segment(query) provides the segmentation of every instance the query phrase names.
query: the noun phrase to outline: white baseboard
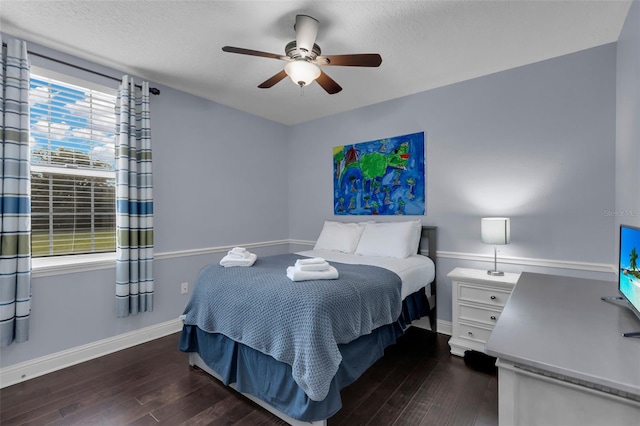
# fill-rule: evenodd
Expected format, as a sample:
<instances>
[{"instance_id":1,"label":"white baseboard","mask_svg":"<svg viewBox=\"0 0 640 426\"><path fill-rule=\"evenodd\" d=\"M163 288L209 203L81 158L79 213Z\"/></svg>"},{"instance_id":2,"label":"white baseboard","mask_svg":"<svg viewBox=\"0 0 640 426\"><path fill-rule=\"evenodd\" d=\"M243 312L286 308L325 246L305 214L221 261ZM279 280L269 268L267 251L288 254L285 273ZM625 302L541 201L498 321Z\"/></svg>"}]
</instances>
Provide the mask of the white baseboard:
<instances>
[{"instance_id":1,"label":"white baseboard","mask_svg":"<svg viewBox=\"0 0 640 426\"><path fill-rule=\"evenodd\" d=\"M438 319L437 322L437 333L443 334L451 336L452 334L452 322ZM428 330L432 330L431 329L428 317L424 317L411 323L411 326Z\"/></svg>"},{"instance_id":2,"label":"white baseboard","mask_svg":"<svg viewBox=\"0 0 640 426\"><path fill-rule=\"evenodd\" d=\"M9 386L78 364L93 359L174 333L179 332L182 328L182 320L176 319L84 345L31 360L9 366L0 370L0 389ZM438 333L448 335L452 334L452 322L443 320L437 320ZM412 325L422 328L430 329L428 319L422 319L427 323L414 322Z\"/></svg>"},{"instance_id":3,"label":"white baseboard","mask_svg":"<svg viewBox=\"0 0 640 426\"><path fill-rule=\"evenodd\" d=\"M9 366L0 370L0 389L9 386L99 357L165 336L178 332L182 329L182 320L176 319L87 344L31 360Z\"/></svg>"},{"instance_id":4,"label":"white baseboard","mask_svg":"<svg viewBox=\"0 0 640 426\"><path fill-rule=\"evenodd\" d=\"M441 320L437 320L438 333L447 335L451 336L452 334L452 322L450 321Z\"/></svg>"}]
</instances>

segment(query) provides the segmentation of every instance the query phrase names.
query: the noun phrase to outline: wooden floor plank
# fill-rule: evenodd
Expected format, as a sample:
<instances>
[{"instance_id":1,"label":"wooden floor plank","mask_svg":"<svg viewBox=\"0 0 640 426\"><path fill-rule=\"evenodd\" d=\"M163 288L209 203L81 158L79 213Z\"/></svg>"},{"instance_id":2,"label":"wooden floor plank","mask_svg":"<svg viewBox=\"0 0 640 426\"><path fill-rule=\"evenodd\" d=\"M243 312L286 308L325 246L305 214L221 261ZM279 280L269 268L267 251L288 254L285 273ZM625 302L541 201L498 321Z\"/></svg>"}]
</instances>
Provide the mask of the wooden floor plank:
<instances>
[{"instance_id":1,"label":"wooden floor plank","mask_svg":"<svg viewBox=\"0 0 640 426\"><path fill-rule=\"evenodd\" d=\"M150 401L150 404L155 404L159 406L150 413L159 423L170 424L179 424L197 415L211 406L211 401L216 400L216 405L225 403L231 397L218 386L204 382L200 387L189 393L183 394L176 398L172 394L168 400L159 399Z\"/></svg>"},{"instance_id":2,"label":"wooden floor plank","mask_svg":"<svg viewBox=\"0 0 640 426\"><path fill-rule=\"evenodd\" d=\"M482 373L474 374L472 373L469 379L465 385L460 391L457 399L458 403L453 412L448 424L454 426L474 426L478 414L479 408L484 400L485 390L489 381L489 376Z\"/></svg>"},{"instance_id":3,"label":"wooden floor plank","mask_svg":"<svg viewBox=\"0 0 640 426\"><path fill-rule=\"evenodd\" d=\"M10 392L2 391L1 405L5 421L21 414L25 414L33 410L33 407L56 404L61 404L75 395L79 398L97 393L99 388L110 384L121 385L124 380L131 381L137 377L152 373L160 365L166 364L168 360L166 355L153 352L153 356L160 357L160 361L155 363L147 362L152 349L166 347L169 342L174 343L174 339L159 342L155 341L142 345L112 354L62 370L16 385L16 392ZM181 353L181 363L186 362L187 356ZM140 357L135 356L138 352L140 352ZM77 401L71 401L71 406Z\"/></svg>"},{"instance_id":4,"label":"wooden floor plank","mask_svg":"<svg viewBox=\"0 0 640 426\"><path fill-rule=\"evenodd\" d=\"M134 399L138 394L158 388L181 378L189 374L190 368L182 363L178 364L171 363L166 365L166 370L157 367L150 370L151 374L146 375L133 381L129 381L127 377L121 377L122 383L115 386L102 388L94 392L89 392L81 394L75 402L73 407L67 406L62 407L61 412L65 415L59 422L53 423L60 425L77 424L81 424L85 418L90 418L99 414L129 399Z\"/></svg>"},{"instance_id":5,"label":"wooden floor plank","mask_svg":"<svg viewBox=\"0 0 640 426\"><path fill-rule=\"evenodd\" d=\"M283 421L199 370L188 366L187 355L177 350L178 333L0 390L0 425L119 425L146 426L159 424L188 426L215 424L246 426L263 425L285 425ZM465 424L476 426L497 426L497 376L471 370L460 358L449 355L448 336L410 328L397 344L387 348L383 357L354 383L341 391L343 408L329 420L329 426L360 424L430 425Z\"/></svg>"},{"instance_id":6,"label":"wooden floor plank","mask_svg":"<svg viewBox=\"0 0 640 426\"><path fill-rule=\"evenodd\" d=\"M460 400L460 395L472 375L472 371L465 366L464 363L446 365L447 374L437 392L433 394L430 398L435 398L429 409L419 424L422 426L443 426L449 424L450 420L453 416Z\"/></svg>"},{"instance_id":7,"label":"wooden floor plank","mask_svg":"<svg viewBox=\"0 0 640 426\"><path fill-rule=\"evenodd\" d=\"M334 416L329 419L329 425L333 426L348 425L345 420L365 402L372 394L376 393L381 385L392 370L396 361L393 357L383 357L365 372L356 382L345 388L341 391L342 407Z\"/></svg>"},{"instance_id":8,"label":"wooden floor plank","mask_svg":"<svg viewBox=\"0 0 640 426\"><path fill-rule=\"evenodd\" d=\"M396 425L418 425L428 413L437 400L437 395L441 395L444 389L449 386L448 381L452 373L451 367L445 363L439 362L430 372L412 398L407 404L394 423Z\"/></svg>"},{"instance_id":9,"label":"wooden floor plank","mask_svg":"<svg viewBox=\"0 0 640 426\"><path fill-rule=\"evenodd\" d=\"M428 358L421 361L412 373L395 389L393 393L386 402L375 415L375 420L379 419L386 424L392 424L399 416L429 375L438 362Z\"/></svg>"},{"instance_id":10,"label":"wooden floor plank","mask_svg":"<svg viewBox=\"0 0 640 426\"><path fill-rule=\"evenodd\" d=\"M158 422L155 420L151 414L145 414L145 415L129 423L127 423L127 426L157 426Z\"/></svg>"},{"instance_id":11,"label":"wooden floor plank","mask_svg":"<svg viewBox=\"0 0 640 426\"><path fill-rule=\"evenodd\" d=\"M478 412L478 416L475 423L475 426L490 426L498 424L498 395L497 376L494 375L489 378L486 388L484 390L483 399Z\"/></svg>"},{"instance_id":12,"label":"wooden floor plank","mask_svg":"<svg viewBox=\"0 0 640 426\"><path fill-rule=\"evenodd\" d=\"M246 416L235 423L235 426L245 426L276 425L280 425L285 426L288 424L282 420L277 418L270 413L265 410L263 410L256 406L253 411Z\"/></svg>"},{"instance_id":13,"label":"wooden floor plank","mask_svg":"<svg viewBox=\"0 0 640 426\"><path fill-rule=\"evenodd\" d=\"M407 376L413 372L417 365L417 361L411 357L401 357L385 379L371 395L355 410L345 419L345 424L351 425L356 424L367 424L374 418L380 421L380 424L390 424L387 419L379 419L379 410L387 401L395 389L404 382Z\"/></svg>"}]
</instances>

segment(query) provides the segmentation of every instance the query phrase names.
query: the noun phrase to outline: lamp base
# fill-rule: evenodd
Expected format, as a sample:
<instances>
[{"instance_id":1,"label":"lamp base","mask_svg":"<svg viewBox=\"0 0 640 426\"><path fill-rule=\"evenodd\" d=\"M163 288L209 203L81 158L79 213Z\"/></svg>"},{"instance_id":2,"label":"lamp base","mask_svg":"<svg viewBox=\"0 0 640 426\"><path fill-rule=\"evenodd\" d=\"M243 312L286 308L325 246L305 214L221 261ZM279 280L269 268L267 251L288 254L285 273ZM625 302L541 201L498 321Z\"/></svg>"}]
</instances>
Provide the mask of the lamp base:
<instances>
[{"instance_id":1,"label":"lamp base","mask_svg":"<svg viewBox=\"0 0 640 426\"><path fill-rule=\"evenodd\" d=\"M493 270L488 270L487 273L488 275L493 276L504 276L504 272L503 271Z\"/></svg>"}]
</instances>

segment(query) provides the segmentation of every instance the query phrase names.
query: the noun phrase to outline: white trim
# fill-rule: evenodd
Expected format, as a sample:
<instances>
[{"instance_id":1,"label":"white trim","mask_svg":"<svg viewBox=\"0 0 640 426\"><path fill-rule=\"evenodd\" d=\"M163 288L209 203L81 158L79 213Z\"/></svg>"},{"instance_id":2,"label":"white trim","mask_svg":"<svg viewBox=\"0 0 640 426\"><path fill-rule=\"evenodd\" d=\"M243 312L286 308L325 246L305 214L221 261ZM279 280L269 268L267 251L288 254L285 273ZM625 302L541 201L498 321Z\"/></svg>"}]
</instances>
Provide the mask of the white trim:
<instances>
[{"instance_id":1,"label":"white trim","mask_svg":"<svg viewBox=\"0 0 640 426\"><path fill-rule=\"evenodd\" d=\"M115 252L110 253L66 256L41 257L32 259L32 277L38 277L115 268ZM562 269L607 273L616 273L616 265L599 263L516 257L498 257L499 263ZM301 245L314 246L315 242L306 240L288 239L251 243L195 249L174 251L154 254L154 259L161 260L193 256L200 256L226 252L236 246L241 246L252 249L283 245ZM481 262L493 262L493 256L482 254L442 251L438 250L436 255L441 258Z\"/></svg>"},{"instance_id":2,"label":"white trim","mask_svg":"<svg viewBox=\"0 0 640 426\"><path fill-rule=\"evenodd\" d=\"M100 253L77 255L40 257L32 258L32 277L34 278L57 275L106 269L115 268L116 255L114 251L108 253Z\"/></svg>"},{"instance_id":3,"label":"white trim","mask_svg":"<svg viewBox=\"0 0 640 426\"><path fill-rule=\"evenodd\" d=\"M251 249L282 245L288 245L291 240L275 240L271 241L252 243L238 244L230 246L222 246L197 249L175 251L171 252L158 253L154 254L154 259L159 260L184 257L206 255L218 253L225 253L234 247L239 246Z\"/></svg>"},{"instance_id":4,"label":"white trim","mask_svg":"<svg viewBox=\"0 0 640 426\"><path fill-rule=\"evenodd\" d=\"M32 277L36 278L57 275L106 269L115 268L116 255L114 251L109 253L101 253L81 255L61 256L39 257L32 259ZM276 240L254 243L238 244L231 246L223 246L158 253L154 254L154 260L161 260L193 256L208 255L218 253L225 253L236 246L241 246L252 249L282 245L288 245L290 240Z\"/></svg>"},{"instance_id":5,"label":"white trim","mask_svg":"<svg viewBox=\"0 0 640 426\"><path fill-rule=\"evenodd\" d=\"M437 333L446 335L451 336L452 334L452 322L438 319L437 322ZM428 317L422 317L421 319L415 320L411 322L410 326L426 330L431 330L430 322Z\"/></svg>"},{"instance_id":6,"label":"white trim","mask_svg":"<svg viewBox=\"0 0 640 426\"><path fill-rule=\"evenodd\" d=\"M182 321L178 318L172 320L94 342L31 360L16 364L0 369L0 389L9 386L71 366L159 338L178 332L182 329Z\"/></svg>"},{"instance_id":7,"label":"white trim","mask_svg":"<svg viewBox=\"0 0 640 426\"><path fill-rule=\"evenodd\" d=\"M616 273L617 269L615 265L598 263L561 260L515 257L498 257L498 262L508 264L542 267L561 269L580 270L584 271L610 273ZM488 262L493 263L494 259L492 255L437 250L437 257L480 262ZM314 246L316 241L300 240L290 239L290 244Z\"/></svg>"},{"instance_id":8,"label":"white trim","mask_svg":"<svg viewBox=\"0 0 640 426\"><path fill-rule=\"evenodd\" d=\"M31 65L30 70L31 74L35 76L56 80L64 83L82 88L89 89L101 92L106 93L112 96L117 96L117 87L111 87L93 82L66 74L57 72L44 67Z\"/></svg>"},{"instance_id":9,"label":"white trim","mask_svg":"<svg viewBox=\"0 0 640 426\"><path fill-rule=\"evenodd\" d=\"M441 320L437 320L437 332L441 334L446 334L444 335L452 336L452 323L451 321Z\"/></svg>"},{"instance_id":10,"label":"white trim","mask_svg":"<svg viewBox=\"0 0 640 426\"><path fill-rule=\"evenodd\" d=\"M169 321L83 345L0 369L0 389L87 361L140 344L178 332L182 329L182 320L178 318ZM437 320L438 333L448 335L452 334L452 322L443 320Z\"/></svg>"},{"instance_id":11,"label":"white trim","mask_svg":"<svg viewBox=\"0 0 640 426\"><path fill-rule=\"evenodd\" d=\"M594 272L612 273L616 273L616 267L611 264L607 264L588 262L531 258L515 257L498 257L498 263L532 266L553 268L578 270ZM471 253L467 253L443 251L437 251L437 257L473 261L489 262L493 263L495 257L488 255Z\"/></svg>"},{"instance_id":12,"label":"white trim","mask_svg":"<svg viewBox=\"0 0 640 426\"><path fill-rule=\"evenodd\" d=\"M76 347L17 364L4 368L0 368L0 389L87 361L125 349L178 332L182 329L182 320L178 318L169 321ZM437 320L438 328L438 333L452 335L452 322L443 320Z\"/></svg>"},{"instance_id":13,"label":"white trim","mask_svg":"<svg viewBox=\"0 0 640 426\"><path fill-rule=\"evenodd\" d=\"M37 173L47 173L61 175L84 176L97 177L111 179L116 179L116 170L95 169L84 167L69 167L69 165L64 166L58 165L49 165L31 164L30 171Z\"/></svg>"},{"instance_id":14,"label":"white trim","mask_svg":"<svg viewBox=\"0 0 640 426\"><path fill-rule=\"evenodd\" d=\"M315 246L316 242L314 241L302 240L290 239L289 242L291 244L302 245Z\"/></svg>"}]
</instances>

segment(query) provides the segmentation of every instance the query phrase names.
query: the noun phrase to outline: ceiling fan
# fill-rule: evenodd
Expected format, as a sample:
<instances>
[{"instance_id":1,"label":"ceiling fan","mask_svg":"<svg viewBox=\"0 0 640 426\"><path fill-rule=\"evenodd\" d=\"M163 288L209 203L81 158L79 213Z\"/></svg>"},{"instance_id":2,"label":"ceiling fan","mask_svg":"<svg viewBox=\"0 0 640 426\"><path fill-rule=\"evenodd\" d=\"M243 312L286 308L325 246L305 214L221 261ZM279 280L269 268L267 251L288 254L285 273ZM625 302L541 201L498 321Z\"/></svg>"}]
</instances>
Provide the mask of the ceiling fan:
<instances>
[{"instance_id":1,"label":"ceiling fan","mask_svg":"<svg viewBox=\"0 0 640 426\"><path fill-rule=\"evenodd\" d=\"M226 52L269 58L287 61L284 69L260 84L258 88L270 88L288 75L296 85L303 87L315 81L329 94L336 94L343 88L319 68L325 66L344 66L377 67L381 64L382 58L378 53L365 54L321 55L321 49L315 42L317 36L319 21L307 15L297 15L294 27L296 34L296 40L289 42L285 48L285 56L276 54L229 46L225 46L221 49Z\"/></svg>"}]
</instances>

